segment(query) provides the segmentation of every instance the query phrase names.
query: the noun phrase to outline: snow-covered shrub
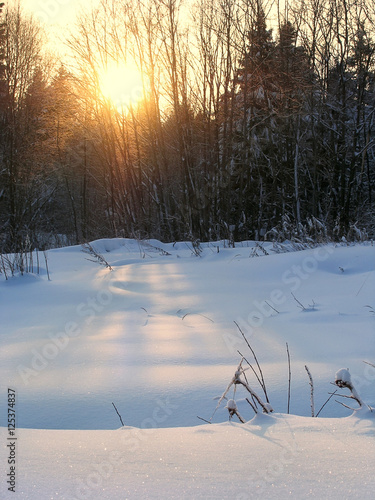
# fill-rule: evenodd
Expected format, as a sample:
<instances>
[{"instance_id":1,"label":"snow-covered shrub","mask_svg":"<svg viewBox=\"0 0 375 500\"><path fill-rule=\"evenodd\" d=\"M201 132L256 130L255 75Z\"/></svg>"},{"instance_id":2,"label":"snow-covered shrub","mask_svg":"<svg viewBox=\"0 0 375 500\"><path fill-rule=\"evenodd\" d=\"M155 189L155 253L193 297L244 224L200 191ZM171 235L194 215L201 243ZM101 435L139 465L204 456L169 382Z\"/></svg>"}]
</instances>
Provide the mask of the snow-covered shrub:
<instances>
[{"instance_id":1,"label":"snow-covered shrub","mask_svg":"<svg viewBox=\"0 0 375 500\"><path fill-rule=\"evenodd\" d=\"M96 262L112 271L112 268L105 258L89 243L84 243L86 244L81 245L84 253L88 254L93 258L91 259L86 259L91 261L92 262Z\"/></svg>"},{"instance_id":2,"label":"snow-covered shrub","mask_svg":"<svg viewBox=\"0 0 375 500\"><path fill-rule=\"evenodd\" d=\"M238 412L235 400L236 391L238 385L242 385L250 395L251 399L246 398L247 401L252 408L255 414L259 413L259 409L258 406L262 408L263 413L270 413L274 411L268 400L266 392L264 393L267 399L265 402L249 384L244 373L249 368L243 368L244 357L243 356L231 380L226 389L219 399L218 403L214 412L219 408L223 400L227 399L227 395L232 387L234 392L232 399L229 399L225 408L227 408L231 419L235 414L243 424L245 421Z\"/></svg>"},{"instance_id":3,"label":"snow-covered shrub","mask_svg":"<svg viewBox=\"0 0 375 500\"><path fill-rule=\"evenodd\" d=\"M372 412L372 409L364 402L355 388L352 382L350 373L348 369L342 368L336 372L335 379L335 385L341 388L346 388L350 390L351 394L350 396L343 396L354 400L358 403L360 408L368 407ZM346 405L343 406L352 409Z\"/></svg>"},{"instance_id":4,"label":"snow-covered shrub","mask_svg":"<svg viewBox=\"0 0 375 500\"><path fill-rule=\"evenodd\" d=\"M358 226L358 221L351 223L348 230L341 226L340 222L336 220L336 223L333 229L333 239L337 241L341 241L343 243L347 244L351 243L369 241L369 234L365 228L361 229Z\"/></svg>"},{"instance_id":5,"label":"snow-covered shrub","mask_svg":"<svg viewBox=\"0 0 375 500\"><path fill-rule=\"evenodd\" d=\"M225 408L228 409L230 420L235 414L241 423L245 423L245 421L239 413L237 406L237 405L234 399L229 399Z\"/></svg>"},{"instance_id":6,"label":"snow-covered shrub","mask_svg":"<svg viewBox=\"0 0 375 500\"><path fill-rule=\"evenodd\" d=\"M350 242L363 242L368 240L368 234L366 230L367 229L362 229L362 230L357 227L357 222L355 223L350 225L350 227L346 237L346 240Z\"/></svg>"},{"instance_id":7,"label":"snow-covered shrub","mask_svg":"<svg viewBox=\"0 0 375 500\"><path fill-rule=\"evenodd\" d=\"M325 223L313 216L307 218L305 224L299 223L287 215L283 215L281 222L274 227L265 234L265 239L278 243L290 242L298 247L294 250L309 248L315 244L329 243L328 230Z\"/></svg>"},{"instance_id":8,"label":"snow-covered shrub","mask_svg":"<svg viewBox=\"0 0 375 500\"><path fill-rule=\"evenodd\" d=\"M40 252L32 247L31 240L27 237L20 245L19 251L11 253L0 253L0 274L4 274L5 279L8 280L9 277L13 277L17 275L34 274L40 274L41 270L40 261ZM43 252L47 272L49 277L46 251Z\"/></svg>"},{"instance_id":9,"label":"snow-covered shrub","mask_svg":"<svg viewBox=\"0 0 375 500\"><path fill-rule=\"evenodd\" d=\"M261 255L269 256L269 252L258 242L257 241L254 247L251 252L250 257L258 257Z\"/></svg>"},{"instance_id":10,"label":"snow-covered shrub","mask_svg":"<svg viewBox=\"0 0 375 500\"><path fill-rule=\"evenodd\" d=\"M46 250L50 249L66 247L74 245L76 242L75 238L66 234L59 234L47 233L39 231L33 235L33 239L36 245L40 250Z\"/></svg>"},{"instance_id":11,"label":"snow-covered shrub","mask_svg":"<svg viewBox=\"0 0 375 500\"><path fill-rule=\"evenodd\" d=\"M264 237L265 240L280 242L291 241L295 240L298 236L298 230L295 224L293 223L288 215L283 215L281 220L278 224L268 231L266 233Z\"/></svg>"},{"instance_id":12,"label":"snow-covered shrub","mask_svg":"<svg viewBox=\"0 0 375 500\"><path fill-rule=\"evenodd\" d=\"M310 218L307 218L305 232L309 238L311 238L317 243L325 243L329 241L328 232L326 225L321 221L312 215Z\"/></svg>"},{"instance_id":13,"label":"snow-covered shrub","mask_svg":"<svg viewBox=\"0 0 375 500\"><path fill-rule=\"evenodd\" d=\"M235 414L242 423L244 420L238 412L237 405L235 399L238 385L244 387L250 396L246 398L246 400L253 410L255 414L261 412L268 414L274 412L269 400L262 369L255 353L244 333L236 322L234 322L236 325L250 351L255 363L254 368L249 362L238 350L241 357L240 362L231 380L223 394L220 397L217 405L209 422L210 422L223 401L227 399L227 404L225 408L228 410L231 419ZM251 369L257 380L263 392L265 400L251 387L245 373L248 369ZM227 397L228 393L233 387L233 397L228 400ZM248 364L248 368L243 368L244 361Z\"/></svg>"},{"instance_id":14,"label":"snow-covered shrub","mask_svg":"<svg viewBox=\"0 0 375 500\"><path fill-rule=\"evenodd\" d=\"M193 239L192 242L193 252L195 256L200 257L203 251L201 244L199 239Z\"/></svg>"},{"instance_id":15,"label":"snow-covered shrub","mask_svg":"<svg viewBox=\"0 0 375 500\"><path fill-rule=\"evenodd\" d=\"M325 223L313 216L307 217L305 224L298 223L289 216L285 214L279 223L265 234L265 240L269 240L279 244L289 242L295 245L300 245L300 248L293 248L298 249L308 248L314 245L328 243L332 241L340 241L345 243L360 242L368 241L369 237L368 233L365 228L361 229L358 225L359 222L351 223L348 230L342 227L339 221L336 221L335 225L331 231Z\"/></svg>"}]
</instances>

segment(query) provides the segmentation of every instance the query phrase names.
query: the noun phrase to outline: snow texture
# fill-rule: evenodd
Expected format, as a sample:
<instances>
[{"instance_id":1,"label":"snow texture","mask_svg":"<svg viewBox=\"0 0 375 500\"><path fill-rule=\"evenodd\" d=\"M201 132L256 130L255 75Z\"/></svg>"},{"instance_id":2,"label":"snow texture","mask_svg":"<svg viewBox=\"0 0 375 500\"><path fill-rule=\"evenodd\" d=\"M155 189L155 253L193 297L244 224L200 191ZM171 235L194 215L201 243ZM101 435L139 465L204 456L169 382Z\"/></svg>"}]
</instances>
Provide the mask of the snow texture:
<instances>
[{"instance_id":1,"label":"snow texture","mask_svg":"<svg viewBox=\"0 0 375 500\"><path fill-rule=\"evenodd\" d=\"M263 244L269 255L258 251L255 242L243 242L229 249L225 242L202 244L199 258L189 242L166 244L156 241L114 239L91 242L113 270L93 261L79 246L48 251L50 282L44 269L40 275L18 276L7 280L0 274L0 415L1 463L7 461L7 389L14 388L17 396L17 493L8 493L5 472L1 475L0 498L47 499L233 498L237 500L252 498L372 498L375 487L373 464L375 459L374 414L367 405L374 407L375 369L362 361L375 362L375 322L368 305L374 307L375 275L375 252L372 244L325 246L298 252L274 254L272 244ZM216 411L218 396L222 395L233 379L241 358L237 351L253 362L252 356L234 321L240 326L257 355L262 368L273 413L255 415L246 400L249 395L244 386L232 383L225 400ZM317 411L327 402L334 380L350 381L367 404L354 413L330 399L317 419L310 417L310 387L305 368L307 364L314 380L315 407ZM291 353L291 415L286 415L288 384L286 342ZM262 390L250 368L245 372L248 385L263 398ZM248 422L228 421L228 408L237 411ZM214 413L211 426L196 418L209 420ZM122 428L114 403L125 423Z\"/></svg>"}]
</instances>

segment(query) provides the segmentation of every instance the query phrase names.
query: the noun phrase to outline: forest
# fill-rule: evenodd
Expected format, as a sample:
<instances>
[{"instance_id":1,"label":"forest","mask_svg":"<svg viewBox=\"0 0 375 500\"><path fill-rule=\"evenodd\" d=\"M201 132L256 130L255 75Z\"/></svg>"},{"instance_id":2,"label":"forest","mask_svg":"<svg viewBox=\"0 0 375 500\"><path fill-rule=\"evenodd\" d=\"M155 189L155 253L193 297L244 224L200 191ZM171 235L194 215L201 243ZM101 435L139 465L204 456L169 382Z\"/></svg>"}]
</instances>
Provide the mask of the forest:
<instances>
[{"instance_id":1,"label":"forest","mask_svg":"<svg viewBox=\"0 0 375 500\"><path fill-rule=\"evenodd\" d=\"M64 58L49 53L43 25L16 1L0 5L0 252L12 252L27 247L41 249L60 244L77 244L103 237L157 238L162 241L270 240L285 239L316 241L370 238L375 237L375 3L362 0L299 0L281 5L277 0L102 0L98 8L81 13L66 36ZM135 66L141 76L136 100L114 99L104 95L101 75L114 64Z\"/></svg>"}]
</instances>

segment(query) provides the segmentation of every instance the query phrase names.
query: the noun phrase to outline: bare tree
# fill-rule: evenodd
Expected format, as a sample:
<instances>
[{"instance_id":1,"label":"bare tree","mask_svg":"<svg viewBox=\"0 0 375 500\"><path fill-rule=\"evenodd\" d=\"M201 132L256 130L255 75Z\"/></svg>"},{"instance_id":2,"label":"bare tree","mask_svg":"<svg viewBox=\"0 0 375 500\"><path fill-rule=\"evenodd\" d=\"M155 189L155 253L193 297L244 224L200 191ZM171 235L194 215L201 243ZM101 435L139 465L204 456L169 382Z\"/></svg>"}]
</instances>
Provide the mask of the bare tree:
<instances>
[{"instance_id":1,"label":"bare tree","mask_svg":"<svg viewBox=\"0 0 375 500\"><path fill-rule=\"evenodd\" d=\"M13 247L20 243L20 240L31 227L37 214L36 207L40 209L47 200L46 190L39 182L44 173L41 163L39 168L33 165L32 151L28 147L35 133L34 122L41 111L36 102L38 99L40 104L45 83L42 65L42 32L39 26L32 17L24 14L19 1L13 6L7 8L3 14L2 35L2 132L0 141L2 166L3 200L3 212L2 223L6 230L9 245ZM32 205L34 210L29 211Z\"/></svg>"}]
</instances>

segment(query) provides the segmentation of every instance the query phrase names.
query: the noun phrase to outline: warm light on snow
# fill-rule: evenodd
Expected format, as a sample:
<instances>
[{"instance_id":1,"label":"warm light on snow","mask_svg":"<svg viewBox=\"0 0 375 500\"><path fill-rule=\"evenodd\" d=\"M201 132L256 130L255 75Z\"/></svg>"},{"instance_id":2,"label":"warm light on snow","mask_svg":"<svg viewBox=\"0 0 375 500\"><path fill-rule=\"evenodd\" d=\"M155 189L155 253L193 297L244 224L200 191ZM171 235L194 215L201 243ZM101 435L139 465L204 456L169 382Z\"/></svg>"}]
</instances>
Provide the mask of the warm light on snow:
<instances>
[{"instance_id":1,"label":"warm light on snow","mask_svg":"<svg viewBox=\"0 0 375 500\"><path fill-rule=\"evenodd\" d=\"M245 500L261 496L265 498L370 498L374 489L374 416L365 406L354 414L331 399L318 418L310 418L310 386L304 365L308 365L314 381L316 412L328 399L334 380L352 381L363 401L374 407L374 369L362 361L374 362L374 317L365 306L373 303L375 282L374 249L370 244L351 246L330 246L272 256L272 244L267 244L269 256L250 258L255 242L245 242L228 249L224 242L205 244L200 258L194 256L186 243L141 242L113 238L92 243L111 265L113 272L88 259L80 246L48 251L51 282L42 268L40 276L18 276L7 280L0 274L0 406L1 444L6 444L6 410L4 394L9 386L17 390L17 422L20 438L17 475L18 490L26 500L45 498L79 499L148 498L230 498ZM248 359L252 357L234 322L238 323L256 352L264 373L270 402L275 413L253 417L245 389L232 384L212 419L213 425L205 425L197 416L209 420L240 364L239 349ZM288 373L285 345L287 341L291 357L291 415L286 416ZM251 369L245 371L249 385L263 397ZM250 423L240 424L236 415L228 424L228 408ZM351 393L345 386L337 390L349 397ZM113 402L127 427L122 428ZM2 446L1 462L5 461L6 448ZM3 476L0 497L5 499ZM306 307L302 311L294 297Z\"/></svg>"}]
</instances>

